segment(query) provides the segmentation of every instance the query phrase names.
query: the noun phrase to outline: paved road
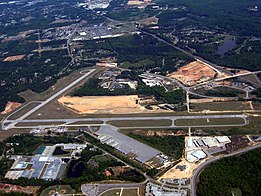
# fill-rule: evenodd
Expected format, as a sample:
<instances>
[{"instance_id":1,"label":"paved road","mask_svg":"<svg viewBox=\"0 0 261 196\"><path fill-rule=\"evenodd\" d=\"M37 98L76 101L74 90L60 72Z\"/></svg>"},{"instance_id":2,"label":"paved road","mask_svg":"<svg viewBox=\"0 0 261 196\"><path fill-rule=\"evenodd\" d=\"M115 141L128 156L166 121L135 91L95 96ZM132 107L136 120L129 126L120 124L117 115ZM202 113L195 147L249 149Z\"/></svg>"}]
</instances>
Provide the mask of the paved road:
<instances>
[{"instance_id":1,"label":"paved road","mask_svg":"<svg viewBox=\"0 0 261 196\"><path fill-rule=\"evenodd\" d=\"M204 98L212 98L227 99L228 97L222 97L209 96L200 94L193 92L193 89L197 86L203 85L204 84L208 84L214 82L214 80L208 81L204 83L202 83L198 85L190 86L191 87L186 86L179 81L173 78L167 76L159 75L151 73L146 73L149 75L153 77L156 77L169 80L177 84L177 85L188 93L192 95L193 95ZM235 97L230 97L228 98L233 98ZM241 88L240 90L242 90Z\"/></svg>"},{"instance_id":2,"label":"paved road","mask_svg":"<svg viewBox=\"0 0 261 196\"><path fill-rule=\"evenodd\" d=\"M56 98L64 93L77 84L84 79L92 74L96 69L91 69L90 71L74 81L64 88L55 94L50 97L46 100L42 102L37 106L20 117L14 121L5 120L2 122L2 128L5 129L5 128L9 129L15 127L15 126L18 122L23 120L41 108ZM6 127L4 126L3 125L5 123L8 122L13 122Z\"/></svg>"},{"instance_id":3,"label":"paved road","mask_svg":"<svg viewBox=\"0 0 261 196\"><path fill-rule=\"evenodd\" d=\"M153 37L159 41L163 42L168 45L185 54L186 54L191 57L208 65L212 67L216 70L218 70L219 73L220 71L220 70L225 73L232 74L231 72L225 69L224 68L217 65L204 59L203 58L193 54L185 50L180 48L173 44L165 40L157 35L146 31L142 29L137 29L140 31L144 33Z\"/></svg>"},{"instance_id":4,"label":"paved road","mask_svg":"<svg viewBox=\"0 0 261 196\"><path fill-rule=\"evenodd\" d=\"M197 178L202 170L208 165L223 158L228 157L239 155L249 151L257 148L261 148L261 144L260 144L246 148L243 149L232 153L231 154L223 155L210 159L205 162L196 169L193 171L193 175L191 179L191 185L190 194L191 196L195 196L196 194L196 182Z\"/></svg>"},{"instance_id":5,"label":"paved road","mask_svg":"<svg viewBox=\"0 0 261 196\"><path fill-rule=\"evenodd\" d=\"M21 118L14 120L5 120L2 124L2 128L3 130L7 130L11 128L31 128L36 127L39 125L35 126L20 127L14 126L18 123L38 123L41 127L41 123L46 124L46 123L51 124L48 126L53 126L52 123L56 124L60 122L61 123L59 126L72 126L81 126L85 125L95 126L92 124L88 124L88 121L99 121L103 122L101 124L108 124L110 120L111 121L126 121L155 120L171 120L172 124L171 125L161 126L140 126L134 127L136 126L126 127L117 127L125 129L134 128L175 128L196 127L206 127L239 126L243 126L248 124L246 115L242 114L236 115L230 114L232 115L207 115L179 116L166 116L144 117L121 117L99 118L89 118L67 119L21 119ZM176 126L175 124L175 120L180 119L219 119L222 118L240 118L244 120L244 123L240 124L217 125L213 125L209 124L210 125L190 126ZM87 121L87 124L83 123L82 125L76 124L78 125L70 125L70 123L74 123L78 121L82 121L81 122ZM8 125L4 126L5 123L11 123L12 126ZM36 110L35 109L34 107L33 112L35 111L38 110L37 105ZM27 113L31 113L32 109L31 111ZM97 125L100 125L98 122Z\"/></svg>"}]
</instances>

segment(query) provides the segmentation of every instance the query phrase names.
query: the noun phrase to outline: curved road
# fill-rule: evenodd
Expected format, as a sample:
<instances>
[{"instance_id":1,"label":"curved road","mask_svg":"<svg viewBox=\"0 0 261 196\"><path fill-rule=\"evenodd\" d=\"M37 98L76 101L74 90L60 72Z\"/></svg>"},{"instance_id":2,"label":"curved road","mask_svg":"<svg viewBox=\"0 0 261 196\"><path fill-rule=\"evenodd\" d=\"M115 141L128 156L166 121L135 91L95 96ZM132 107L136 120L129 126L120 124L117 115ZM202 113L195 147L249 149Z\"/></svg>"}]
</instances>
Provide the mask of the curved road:
<instances>
[{"instance_id":1,"label":"curved road","mask_svg":"<svg viewBox=\"0 0 261 196\"><path fill-rule=\"evenodd\" d=\"M196 194L196 182L197 178L203 169L208 165L223 158L228 157L239 155L254 149L261 148L261 144L257 144L257 145L245 148L241 150L231 153L232 154L222 155L208 160L202 164L196 169L194 170L193 175L191 179L191 185L190 194L191 196L195 196Z\"/></svg>"}]
</instances>

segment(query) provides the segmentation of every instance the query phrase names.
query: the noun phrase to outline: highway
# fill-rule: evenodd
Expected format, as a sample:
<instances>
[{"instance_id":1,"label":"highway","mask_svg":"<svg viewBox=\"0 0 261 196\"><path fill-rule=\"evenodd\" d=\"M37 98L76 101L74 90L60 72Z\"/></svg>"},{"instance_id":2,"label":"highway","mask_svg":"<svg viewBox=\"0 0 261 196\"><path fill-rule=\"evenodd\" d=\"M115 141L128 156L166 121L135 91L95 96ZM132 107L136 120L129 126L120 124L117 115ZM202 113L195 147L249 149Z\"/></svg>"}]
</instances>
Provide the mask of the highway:
<instances>
[{"instance_id":1,"label":"highway","mask_svg":"<svg viewBox=\"0 0 261 196\"><path fill-rule=\"evenodd\" d=\"M212 158L208 160L202 164L197 168L193 171L193 175L191 179L191 183L190 194L192 196L196 196L196 186L197 182L196 182L199 175L204 168L208 165L223 158L228 157L239 155L254 149L259 148L261 147L261 144L257 144L257 145L245 148L238 151L236 151L230 154L223 155L217 156L219 157Z\"/></svg>"},{"instance_id":2,"label":"highway","mask_svg":"<svg viewBox=\"0 0 261 196\"><path fill-rule=\"evenodd\" d=\"M7 122L13 122L6 127L9 129L15 127L15 126L18 122L23 120L41 108L46 105L50 102L64 93L77 84L83 80L87 77L91 75L96 69L92 69L87 73L85 74L71 83L61 90L50 97L46 100L42 102L38 105L29 111L24 114L20 117L14 121L10 121L5 119L5 120L2 121L2 125L3 130L5 128L4 124Z\"/></svg>"}]
</instances>

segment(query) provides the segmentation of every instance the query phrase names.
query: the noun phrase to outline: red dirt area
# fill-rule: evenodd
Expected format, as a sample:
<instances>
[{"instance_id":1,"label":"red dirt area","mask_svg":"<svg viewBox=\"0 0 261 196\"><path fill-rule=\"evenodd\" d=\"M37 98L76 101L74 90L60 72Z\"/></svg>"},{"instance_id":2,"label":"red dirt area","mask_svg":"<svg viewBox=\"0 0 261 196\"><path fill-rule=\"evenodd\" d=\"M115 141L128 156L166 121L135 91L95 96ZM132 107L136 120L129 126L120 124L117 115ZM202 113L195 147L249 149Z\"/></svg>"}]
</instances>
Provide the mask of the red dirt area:
<instances>
[{"instance_id":1,"label":"red dirt area","mask_svg":"<svg viewBox=\"0 0 261 196\"><path fill-rule=\"evenodd\" d=\"M14 56L10 56L4 59L3 61L5 62L9 62L14 61L21 60L27 55L16 55Z\"/></svg>"},{"instance_id":2,"label":"red dirt area","mask_svg":"<svg viewBox=\"0 0 261 196\"><path fill-rule=\"evenodd\" d=\"M1 184L0 182L0 191L3 192L7 193L14 192L18 192L22 193L31 194L35 196L36 196L38 191L40 188L40 186L26 186L24 187L16 185L8 184Z\"/></svg>"},{"instance_id":3,"label":"red dirt area","mask_svg":"<svg viewBox=\"0 0 261 196\"><path fill-rule=\"evenodd\" d=\"M15 109L21 106L23 104L16 102L8 102L6 105L5 110L0 113L2 114L6 114L11 112Z\"/></svg>"},{"instance_id":4,"label":"red dirt area","mask_svg":"<svg viewBox=\"0 0 261 196\"><path fill-rule=\"evenodd\" d=\"M207 81L214 78L216 74L216 72L210 67L198 61L194 61L184 66L180 67L177 71L167 75L178 80L184 84L188 86L190 86Z\"/></svg>"}]
</instances>

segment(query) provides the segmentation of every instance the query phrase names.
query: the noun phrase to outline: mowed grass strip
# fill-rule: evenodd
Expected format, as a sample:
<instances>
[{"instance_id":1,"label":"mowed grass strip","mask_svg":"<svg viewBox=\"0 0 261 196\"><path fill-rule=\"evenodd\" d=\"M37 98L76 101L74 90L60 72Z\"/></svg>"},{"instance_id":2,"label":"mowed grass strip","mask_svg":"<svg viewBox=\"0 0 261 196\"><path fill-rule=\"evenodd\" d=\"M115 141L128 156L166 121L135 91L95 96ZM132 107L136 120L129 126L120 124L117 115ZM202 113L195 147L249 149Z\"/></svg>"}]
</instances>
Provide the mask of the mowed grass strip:
<instances>
[{"instance_id":1,"label":"mowed grass strip","mask_svg":"<svg viewBox=\"0 0 261 196\"><path fill-rule=\"evenodd\" d=\"M9 120L14 120L20 117L27 112L28 112L34 108L35 107L39 105L40 103L33 102L29 104L28 105L21 109L19 110L19 108L17 109L20 111L18 111L11 115L8 119Z\"/></svg>"},{"instance_id":2,"label":"mowed grass strip","mask_svg":"<svg viewBox=\"0 0 261 196\"><path fill-rule=\"evenodd\" d=\"M56 186L51 186L45 189L41 192L40 196L46 196L55 195L55 194L57 191L59 195L69 194L73 194L74 192L74 191L71 187L70 185L54 185Z\"/></svg>"},{"instance_id":3,"label":"mowed grass strip","mask_svg":"<svg viewBox=\"0 0 261 196\"><path fill-rule=\"evenodd\" d=\"M121 189L110 189L112 190L108 190L102 193L101 196L116 196L120 195Z\"/></svg>"},{"instance_id":4,"label":"mowed grass strip","mask_svg":"<svg viewBox=\"0 0 261 196\"><path fill-rule=\"evenodd\" d=\"M49 125L47 126L51 125L49 126L55 125L53 126L60 125L61 125L65 123L66 122L62 122L63 121L59 122L20 122L15 125L19 127L34 126L45 126Z\"/></svg>"},{"instance_id":5,"label":"mowed grass strip","mask_svg":"<svg viewBox=\"0 0 261 196\"><path fill-rule=\"evenodd\" d=\"M230 101L232 102L219 102L201 103L193 103L190 105L194 108L191 110L198 111L208 110L215 111L229 111L227 110L234 111L249 110L251 109L249 103L245 102L235 101L236 102Z\"/></svg>"},{"instance_id":6,"label":"mowed grass strip","mask_svg":"<svg viewBox=\"0 0 261 196\"><path fill-rule=\"evenodd\" d=\"M244 119L240 118L203 118L205 119L200 118L196 119L196 118L194 119L176 119L174 122L175 125L178 126L196 126L213 125L239 125L244 124Z\"/></svg>"},{"instance_id":7,"label":"mowed grass strip","mask_svg":"<svg viewBox=\"0 0 261 196\"><path fill-rule=\"evenodd\" d=\"M108 124L118 127L149 127L166 126L170 126L172 125L172 121L167 119L162 119L160 120L122 120L108 121Z\"/></svg>"},{"instance_id":8,"label":"mowed grass strip","mask_svg":"<svg viewBox=\"0 0 261 196\"><path fill-rule=\"evenodd\" d=\"M103 124L103 121L78 121L76 122L71 123L68 125L75 125L88 124Z\"/></svg>"},{"instance_id":9,"label":"mowed grass strip","mask_svg":"<svg viewBox=\"0 0 261 196\"><path fill-rule=\"evenodd\" d=\"M122 196L138 196L138 188L134 189L136 188L132 189L124 189L122 193Z\"/></svg>"}]
</instances>

